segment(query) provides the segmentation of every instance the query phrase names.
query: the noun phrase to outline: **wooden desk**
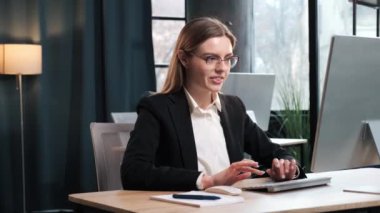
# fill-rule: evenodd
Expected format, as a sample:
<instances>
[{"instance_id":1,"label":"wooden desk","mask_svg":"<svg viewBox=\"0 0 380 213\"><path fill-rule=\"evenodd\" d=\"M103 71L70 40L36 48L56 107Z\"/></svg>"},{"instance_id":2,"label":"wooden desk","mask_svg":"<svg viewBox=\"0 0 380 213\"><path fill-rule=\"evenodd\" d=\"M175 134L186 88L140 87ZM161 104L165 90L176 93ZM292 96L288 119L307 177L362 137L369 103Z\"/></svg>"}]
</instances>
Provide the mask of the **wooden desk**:
<instances>
[{"instance_id":1,"label":"wooden desk","mask_svg":"<svg viewBox=\"0 0 380 213\"><path fill-rule=\"evenodd\" d=\"M380 169L370 168L349 170L329 172L314 174L308 174L308 176L332 176L331 185L277 193L253 192L245 191L242 195L245 199L244 203L233 204L229 205L199 208L164 202L151 200L148 198L152 195L165 194L169 194L172 192L130 191L111 191L88 193L73 194L69 195L69 200L82 205L93 207L113 212L126 212L130 211L135 212L229 212L278 212L285 211L289 212L332 211L380 206L380 195L361 193L343 192L344 188L350 186L372 185L380 188Z\"/></svg>"}]
</instances>

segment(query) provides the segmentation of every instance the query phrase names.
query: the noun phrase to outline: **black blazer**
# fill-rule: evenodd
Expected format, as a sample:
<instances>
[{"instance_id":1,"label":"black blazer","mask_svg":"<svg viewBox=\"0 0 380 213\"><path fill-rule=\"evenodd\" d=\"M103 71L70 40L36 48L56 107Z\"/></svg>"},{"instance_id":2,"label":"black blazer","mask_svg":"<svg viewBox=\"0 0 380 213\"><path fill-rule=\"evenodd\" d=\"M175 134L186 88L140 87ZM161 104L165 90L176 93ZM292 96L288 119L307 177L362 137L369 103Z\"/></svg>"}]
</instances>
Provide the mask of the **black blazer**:
<instances>
[{"instance_id":1,"label":"black blazer","mask_svg":"<svg viewBox=\"0 0 380 213\"><path fill-rule=\"evenodd\" d=\"M189 106L183 89L177 92L169 94L158 94L143 98L138 105L137 109L138 115L134 130L131 135L124 157L121 168L121 176L124 189L149 190L192 190L196 189L196 181L200 173L197 167L197 156ZM293 158L287 152L278 145L271 142L265 134L248 116L244 105L238 97L234 96L219 94L222 110L219 114L221 119L221 123L224 133L229 158L231 163L244 159L243 153L245 152L251 155L253 160L257 161L269 168L274 157L288 159Z\"/></svg>"}]
</instances>

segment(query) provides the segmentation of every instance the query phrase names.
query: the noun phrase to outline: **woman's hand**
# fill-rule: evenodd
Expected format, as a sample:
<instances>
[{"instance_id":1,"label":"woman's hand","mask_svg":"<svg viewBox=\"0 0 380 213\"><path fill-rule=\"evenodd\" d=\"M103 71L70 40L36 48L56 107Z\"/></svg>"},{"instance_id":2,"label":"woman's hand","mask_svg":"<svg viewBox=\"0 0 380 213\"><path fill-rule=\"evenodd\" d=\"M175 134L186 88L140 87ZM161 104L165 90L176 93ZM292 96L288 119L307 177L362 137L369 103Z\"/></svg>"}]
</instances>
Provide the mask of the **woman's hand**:
<instances>
[{"instance_id":1,"label":"woman's hand","mask_svg":"<svg viewBox=\"0 0 380 213\"><path fill-rule=\"evenodd\" d=\"M251 176L252 172L253 173L257 175L263 175L264 173L265 172L257 169L255 169L259 167L259 163L252 160L243 160L241 161L232 163L228 168L212 176L205 175L202 179L202 183L205 189L216 185L231 185L240 180L245 179Z\"/></svg>"},{"instance_id":2,"label":"woman's hand","mask_svg":"<svg viewBox=\"0 0 380 213\"><path fill-rule=\"evenodd\" d=\"M272 165L271 169L267 169L266 171L270 177L276 181L290 180L295 178L297 170L297 165L295 160L294 159L290 160L273 158Z\"/></svg>"}]
</instances>

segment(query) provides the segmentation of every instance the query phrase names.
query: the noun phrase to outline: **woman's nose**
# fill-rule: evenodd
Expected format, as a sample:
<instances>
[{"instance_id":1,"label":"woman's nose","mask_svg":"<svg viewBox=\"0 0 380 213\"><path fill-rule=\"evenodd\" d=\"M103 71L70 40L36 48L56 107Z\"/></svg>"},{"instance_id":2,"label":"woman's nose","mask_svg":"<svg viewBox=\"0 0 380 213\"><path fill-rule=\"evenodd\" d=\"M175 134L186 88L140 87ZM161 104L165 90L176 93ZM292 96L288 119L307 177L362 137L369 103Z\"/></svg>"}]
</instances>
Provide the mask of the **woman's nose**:
<instances>
[{"instance_id":1,"label":"woman's nose","mask_svg":"<svg viewBox=\"0 0 380 213\"><path fill-rule=\"evenodd\" d=\"M220 62L216 64L215 70L219 72L227 72L230 68L230 66L226 63L228 62L223 60L219 61Z\"/></svg>"}]
</instances>

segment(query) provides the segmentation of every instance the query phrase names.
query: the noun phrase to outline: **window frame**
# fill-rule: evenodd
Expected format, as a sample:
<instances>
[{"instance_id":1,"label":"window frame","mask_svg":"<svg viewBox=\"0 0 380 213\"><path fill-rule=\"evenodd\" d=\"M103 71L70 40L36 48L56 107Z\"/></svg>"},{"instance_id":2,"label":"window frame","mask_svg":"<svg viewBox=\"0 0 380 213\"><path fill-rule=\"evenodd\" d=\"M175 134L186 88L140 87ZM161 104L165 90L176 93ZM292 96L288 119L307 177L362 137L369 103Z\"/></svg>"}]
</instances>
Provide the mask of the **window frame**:
<instances>
[{"instance_id":1,"label":"window frame","mask_svg":"<svg viewBox=\"0 0 380 213\"><path fill-rule=\"evenodd\" d=\"M151 15L152 23L154 20L167 21L185 21L185 25L187 21L187 0L184 0L184 13L185 11L184 17L180 17L162 16L155 16ZM156 70L158 68L167 68L169 67L169 63L156 63L156 59L154 57L154 69ZM153 30L152 28L152 32L153 34ZM155 51L154 49L153 51Z\"/></svg>"}]
</instances>

